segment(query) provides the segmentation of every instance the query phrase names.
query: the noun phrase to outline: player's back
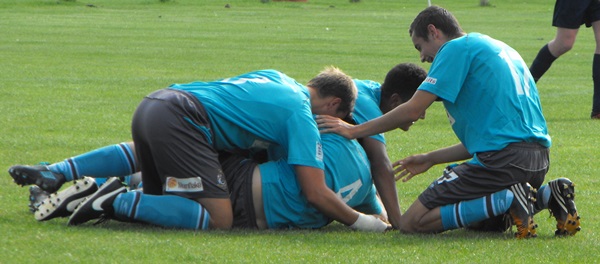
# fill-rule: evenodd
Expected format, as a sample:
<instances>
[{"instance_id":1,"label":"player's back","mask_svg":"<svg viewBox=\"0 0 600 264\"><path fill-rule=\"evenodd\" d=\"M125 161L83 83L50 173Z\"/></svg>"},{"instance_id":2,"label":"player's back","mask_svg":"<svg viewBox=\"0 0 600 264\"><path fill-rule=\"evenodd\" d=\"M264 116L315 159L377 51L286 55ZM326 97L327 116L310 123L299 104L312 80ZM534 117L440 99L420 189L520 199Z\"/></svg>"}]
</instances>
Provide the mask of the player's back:
<instances>
[{"instance_id":1,"label":"player's back","mask_svg":"<svg viewBox=\"0 0 600 264\"><path fill-rule=\"evenodd\" d=\"M364 151L356 140L348 140L336 134L322 134L325 169L325 180L328 187L333 191L347 204L351 207L358 207L369 213L381 213L381 208L376 200L375 191L370 173L370 167ZM328 224L331 220L322 214L307 201L302 192L293 170L284 160L260 164L262 181L263 199L264 208L269 228L319 228Z\"/></svg>"},{"instance_id":2,"label":"player's back","mask_svg":"<svg viewBox=\"0 0 600 264\"><path fill-rule=\"evenodd\" d=\"M287 158L291 163L317 167L321 167L320 161L315 161L316 148L321 144L316 124L312 118L309 95L307 88L281 72L273 70L261 70L234 77L211 82L196 82L185 84L173 84L171 88L186 91L198 98L208 113L214 136L214 145L218 150L253 149L265 149L271 144L279 145L289 153Z\"/></svg>"},{"instance_id":3,"label":"player's back","mask_svg":"<svg viewBox=\"0 0 600 264\"><path fill-rule=\"evenodd\" d=\"M542 113L537 89L527 67L518 52L504 43L479 33L470 33L465 36L450 41L443 45L433 62L427 80L418 88L437 95L442 98L454 131L459 138L471 153L498 150L513 142L538 142L549 147L550 139L547 134L546 124Z\"/></svg>"}]
</instances>

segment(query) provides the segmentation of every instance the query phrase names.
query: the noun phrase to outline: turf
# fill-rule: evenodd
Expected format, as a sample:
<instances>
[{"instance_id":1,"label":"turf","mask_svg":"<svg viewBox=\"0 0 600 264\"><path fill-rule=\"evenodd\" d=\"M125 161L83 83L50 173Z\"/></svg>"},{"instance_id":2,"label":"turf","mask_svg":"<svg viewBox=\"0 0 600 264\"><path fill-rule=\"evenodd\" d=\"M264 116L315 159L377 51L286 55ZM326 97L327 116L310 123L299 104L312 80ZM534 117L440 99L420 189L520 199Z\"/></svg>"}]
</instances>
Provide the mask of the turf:
<instances>
[{"instance_id":1,"label":"turf","mask_svg":"<svg viewBox=\"0 0 600 264\"><path fill-rule=\"evenodd\" d=\"M94 226L66 227L66 218L37 223L27 209L27 189L16 186L6 171L11 165L58 161L106 145L130 140L130 117L144 95L171 84L228 77L262 68L278 69L304 83L327 65L338 66L353 77L381 81L392 66L401 62L413 62L428 68L430 64L421 64L407 32L410 22L428 1L362 0L355 3L347 0L309 0L303 3L250 0L225 1L159 0L5 0L0 3L0 166L3 171L0 180L0 263L77 262L118 263L141 262L151 263L196 262L419 262L432 263L523 262L527 261L544 262L571 261L578 263L596 262L599 226L597 201L600 197L598 159L598 134L600 122L589 120L592 93L591 60L595 45L592 30L581 28L575 48L559 59L538 84L544 111L553 141L551 152L552 166L546 179L567 176L577 184L577 205L582 217L582 231L574 237L554 238L554 222L545 211L537 216L539 238L517 241L508 234L483 234L458 230L435 235L370 234L350 231L338 223L320 230L200 232L164 229L136 224L112 222ZM516 0L492 1L490 7L480 7L477 0L446 0L432 2L450 9L467 32L481 32L504 41L518 50L529 65L541 47L553 37L555 30L551 25L553 2L544 0L520 1ZM456 143L441 104L436 104L428 111L426 120L418 122L409 132L394 131L386 134L391 160ZM406 183L397 183L401 206L404 211L425 187L442 172L440 165Z\"/></svg>"}]
</instances>

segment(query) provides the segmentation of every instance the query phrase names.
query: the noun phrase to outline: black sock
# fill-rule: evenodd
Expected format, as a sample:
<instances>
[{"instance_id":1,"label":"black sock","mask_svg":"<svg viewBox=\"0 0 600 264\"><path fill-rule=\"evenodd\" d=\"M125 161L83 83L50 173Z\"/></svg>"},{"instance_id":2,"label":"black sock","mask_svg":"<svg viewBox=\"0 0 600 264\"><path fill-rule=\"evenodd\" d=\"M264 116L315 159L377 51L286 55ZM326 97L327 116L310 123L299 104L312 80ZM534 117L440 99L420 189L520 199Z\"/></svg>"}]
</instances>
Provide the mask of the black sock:
<instances>
[{"instance_id":1,"label":"black sock","mask_svg":"<svg viewBox=\"0 0 600 264\"><path fill-rule=\"evenodd\" d=\"M592 114L596 114L600 113L600 54L594 54L593 60L592 71L593 81L594 85L593 98L593 103Z\"/></svg>"},{"instance_id":2,"label":"black sock","mask_svg":"<svg viewBox=\"0 0 600 264\"><path fill-rule=\"evenodd\" d=\"M550 52L547 44L541 48L529 69L536 83L550 67L557 58L553 56Z\"/></svg>"}]
</instances>

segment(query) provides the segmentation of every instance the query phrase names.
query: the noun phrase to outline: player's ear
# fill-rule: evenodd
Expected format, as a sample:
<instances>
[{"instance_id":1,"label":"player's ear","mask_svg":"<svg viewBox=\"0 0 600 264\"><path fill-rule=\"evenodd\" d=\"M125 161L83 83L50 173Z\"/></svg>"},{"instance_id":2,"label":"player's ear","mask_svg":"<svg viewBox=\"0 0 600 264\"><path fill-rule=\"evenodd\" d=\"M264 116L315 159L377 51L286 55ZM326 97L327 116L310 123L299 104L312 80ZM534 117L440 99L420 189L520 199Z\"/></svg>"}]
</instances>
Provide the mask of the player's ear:
<instances>
[{"instance_id":1,"label":"player's ear","mask_svg":"<svg viewBox=\"0 0 600 264\"><path fill-rule=\"evenodd\" d=\"M390 97L389 101L390 107L390 109L392 109L398 106L404 102L401 97L397 93L393 93Z\"/></svg>"},{"instance_id":2,"label":"player's ear","mask_svg":"<svg viewBox=\"0 0 600 264\"><path fill-rule=\"evenodd\" d=\"M427 26L428 34L432 36L431 37L430 39L434 39L438 36L439 32L437 28L432 24L430 24Z\"/></svg>"},{"instance_id":3,"label":"player's ear","mask_svg":"<svg viewBox=\"0 0 600 264\"><path fill-rule=\"evenodd\" d=\"M331 109L336 110L336 113L342 101L342 99L337 97L333 97L329 102L327 105L329 109Z\"/></svg>"}]
</instances>

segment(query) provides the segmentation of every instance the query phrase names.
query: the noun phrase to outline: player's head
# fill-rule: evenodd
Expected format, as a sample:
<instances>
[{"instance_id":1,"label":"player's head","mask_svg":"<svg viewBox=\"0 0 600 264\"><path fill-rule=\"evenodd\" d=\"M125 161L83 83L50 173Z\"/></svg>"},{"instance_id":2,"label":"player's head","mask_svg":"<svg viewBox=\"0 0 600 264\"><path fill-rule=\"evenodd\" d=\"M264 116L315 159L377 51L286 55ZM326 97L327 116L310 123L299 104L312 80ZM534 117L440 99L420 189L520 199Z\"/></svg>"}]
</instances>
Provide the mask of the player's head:
<instances>
[{"instance_id":1,"label":"player's head","mask_svg":"<svg viewBox=\"0 0 600 264\"><path fill-rule=\"evenodd\" d=\"M432 62L440 47L449 40L457 38L465 34L460 26L458 20L447 10L438 6L430 6L418 14L409 27L409 34L416 48L420 53L422 61Z\"/></svg>"},{"instance_id":2,"label":"player's head","mask_svg":"<svg viewBox=\"0 0 600 264\"><path fill-rule=\"evenodd\" d=\"M388 72L382 85L381 86L381 96L380 109L385 114L397 106L409 100L413 96L420 84L424 81L427 76L427 72L421 67L412 63L402 63L395 66Z\"/></svg>"},{"instance_id":3,"label":"player's head","mask_svg":"<svg viewBox=\"0 0 600 264\"><path fill-rule=\"evenodd\" d=\"M347 116L353 111L355 102L357 95L357 89L351 77L342 72L341 70L335 67L329 66L308 82L307 86L309 89L311 97L311 107L313 114L320 115L329 115L343 118Z\"/></svg>"},{"instance_id":4,"label":"player's head","mask_svg":"<svg viewBox=\"0 0 600 264\"><path fill-rule=\"evenodd\" d=\"M464 33L457 19L447 10L441 7L433 5L435 6L430 6L420 12L410 25L409 32L410 36L414 35L428 41L430 33L428 29L428 25L433 25L437 29L442 31L445 35L451 39L462 36Z\"/></svg>"}]
</instances>

